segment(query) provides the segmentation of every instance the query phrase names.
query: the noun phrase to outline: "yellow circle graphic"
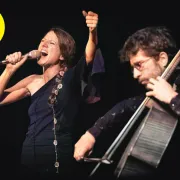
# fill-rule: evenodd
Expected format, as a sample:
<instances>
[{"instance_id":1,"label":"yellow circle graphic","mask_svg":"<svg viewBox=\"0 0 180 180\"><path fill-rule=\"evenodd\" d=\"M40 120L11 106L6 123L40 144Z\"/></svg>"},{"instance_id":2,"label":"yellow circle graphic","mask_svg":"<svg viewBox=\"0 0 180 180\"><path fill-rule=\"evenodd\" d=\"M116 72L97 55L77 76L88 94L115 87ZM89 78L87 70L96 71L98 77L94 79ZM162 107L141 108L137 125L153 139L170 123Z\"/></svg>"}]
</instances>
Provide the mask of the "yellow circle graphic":
<instances>
[{"instance_id":1,"label":"yellow circle graphic","mask_svg":"<svg viewBox=\"0 0 180 180\"><path fill-rule=\"evenodd\" d=\"M0 13L0 41L1 41L4 35L5 31L5 23L2 15Z\"/></svg>"}]
</instances>

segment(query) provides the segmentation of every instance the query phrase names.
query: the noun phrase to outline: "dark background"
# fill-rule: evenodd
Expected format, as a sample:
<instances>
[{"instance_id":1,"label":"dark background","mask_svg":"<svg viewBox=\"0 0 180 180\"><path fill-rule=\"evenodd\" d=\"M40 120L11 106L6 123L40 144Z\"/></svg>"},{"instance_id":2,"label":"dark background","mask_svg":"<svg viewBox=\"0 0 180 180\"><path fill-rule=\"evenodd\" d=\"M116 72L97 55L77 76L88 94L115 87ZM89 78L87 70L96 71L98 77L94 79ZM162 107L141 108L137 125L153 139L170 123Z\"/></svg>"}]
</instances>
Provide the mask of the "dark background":
<instances>
[{"instance_id":1,"label":"dark background","mask_svg":"<svg viewBox=\"0 0 180 180\"><path fill-rule=\"evenodd\" d=\"M118 51L122 46L127 37L139 29L147 26L164 25L170 29L179 47L180 39L179 12L178 7L173 1L166 2L161 2L145 1L141 2L119 1L105 1L107 2L91 1L82 2L72 1L54 1L40 2L24 1L20 3L6 1L6 3L0 7L0 12L4 18L5 24L5 33L3 38L0 43L0 60L4 60L7 55L16 51L20 51L25 54L31 50L36 49L43 35L47 32L49 28L55 25L61 26L73 36L76 42L77 50L76 56L73 63L77 62L83 53L88 37L88 29L86 26L84 17L82 15L82 10L90 10L99 14L99 20L98 31L99 43L105 62L106 72L102 90L102 101L93 105L86 105L81 111L80 116L83 122L82 127L82 131L91 126L98 117L102 115L116 103L123 99L137 94L142 89L132 77L128 64L120 64L118 57ZM30 100L28 98L10 105L0 107L1 131L1 140L2 160L2 165L7 169L14 167L19 161L19 157L21 150L21 146L24 139L28 123L27 111ZM11 86L23 78L33 73L41 74L42 71L35 61L27 61L16 73L11 80L8 86ZM107 135L101 139L97 145L97 156L102 155L108 147L117 134L114 130L111 135ZM0 73L4 70L5 66L0 66Z\"/></svg>"}]
</instances>

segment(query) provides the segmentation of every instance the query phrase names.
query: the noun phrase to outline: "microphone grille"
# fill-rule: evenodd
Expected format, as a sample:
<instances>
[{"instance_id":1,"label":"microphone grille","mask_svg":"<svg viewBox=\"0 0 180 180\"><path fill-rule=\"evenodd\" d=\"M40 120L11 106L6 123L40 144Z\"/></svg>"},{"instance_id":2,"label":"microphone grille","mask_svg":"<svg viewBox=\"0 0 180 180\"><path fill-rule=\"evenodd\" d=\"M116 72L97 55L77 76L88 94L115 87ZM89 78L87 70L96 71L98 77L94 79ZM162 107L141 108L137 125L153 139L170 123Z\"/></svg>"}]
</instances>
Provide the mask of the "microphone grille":
<instances>
[{"instance_id":1,"label":"microphone grille","mask_svg":"<svg viewBox=\"0 0 180 180\"><path fill-rule=\"evenodd\" d=\"M41 56L41 52L37 50L33 50L28 53L28 58L32 59L36 59L40 57Z\"/></svg>"}]
</instances>

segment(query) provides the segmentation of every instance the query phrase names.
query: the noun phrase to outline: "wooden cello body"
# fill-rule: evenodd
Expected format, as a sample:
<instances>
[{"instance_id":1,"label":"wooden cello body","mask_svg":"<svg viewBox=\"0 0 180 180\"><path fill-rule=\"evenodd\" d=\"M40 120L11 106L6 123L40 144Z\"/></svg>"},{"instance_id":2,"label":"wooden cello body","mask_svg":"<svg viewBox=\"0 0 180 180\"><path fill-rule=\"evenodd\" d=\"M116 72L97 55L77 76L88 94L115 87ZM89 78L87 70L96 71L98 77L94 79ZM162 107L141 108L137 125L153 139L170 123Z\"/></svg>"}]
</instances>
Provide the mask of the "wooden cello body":
<instances>
[{"instance_id":1,"label":"wooden cello body","mask_svg":"<svg viewBox=\"0 0 180 180\"><path fill-rule=\"evenodd\" d=\"M146 176L151 174L158 166L171 139L177 125L177 118L165 110L158 108L153 105L149 110L147 116L143 119L138 128L131 139L122 156L119 162L115 171L115 175L117 178L122 177L127 177Z\"/></svg>"}]
</instances>

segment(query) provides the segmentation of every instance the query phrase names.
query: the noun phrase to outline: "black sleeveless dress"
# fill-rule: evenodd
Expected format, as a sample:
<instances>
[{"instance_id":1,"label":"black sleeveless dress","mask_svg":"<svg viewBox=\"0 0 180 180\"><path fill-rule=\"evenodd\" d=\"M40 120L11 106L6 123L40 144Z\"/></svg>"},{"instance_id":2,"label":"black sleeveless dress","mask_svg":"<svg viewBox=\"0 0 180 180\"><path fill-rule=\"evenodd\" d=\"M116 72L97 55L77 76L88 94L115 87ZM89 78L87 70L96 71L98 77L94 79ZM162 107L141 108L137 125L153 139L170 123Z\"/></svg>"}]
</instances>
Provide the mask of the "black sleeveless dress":
<instances>
[{"instance_id":1,"label":"black sleeveless dress","mask_svg":"<svg viewBox=\"0 0 180 180\"><path fill-rule=\"evenodd\" d=\"M56 157L54 142L53 120L53 116L52 109L48 103L48 99L55 84L56 75L48 82L37 91L31 98L31 104L29 108L28 113L30 118L30 122L28 128L25 140L22 147L21 164L38 173L44 174L49 173L55 173L56 171L55 165ZM74 148L73 139L73 126L80 107L81 103L84 102L83 95L85 88L88 83L87 80L90 73L91 76L91 72L87 65L84 56L79 61L76 66L66 71L63 77L62 82L62 87L59 91L57 98L57 103L54 107L56 117L57 121L56 131L57 141L57 153L59 165L59 172L65 173L67 174L73 170L75 170L73 165L77 163L73 157ZM95 57L94 62L96 62L96 66L96 72L98 72L97 67L98 64L100 73L104 71L103 64L103 60L98 53ZM100 66L96 61L102 61Z\"/></svg>"}]
</instances>

